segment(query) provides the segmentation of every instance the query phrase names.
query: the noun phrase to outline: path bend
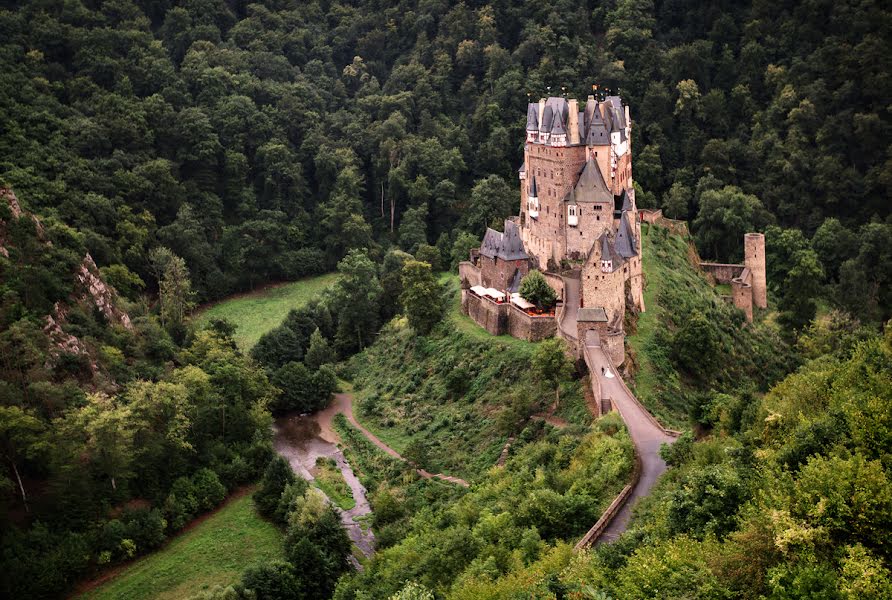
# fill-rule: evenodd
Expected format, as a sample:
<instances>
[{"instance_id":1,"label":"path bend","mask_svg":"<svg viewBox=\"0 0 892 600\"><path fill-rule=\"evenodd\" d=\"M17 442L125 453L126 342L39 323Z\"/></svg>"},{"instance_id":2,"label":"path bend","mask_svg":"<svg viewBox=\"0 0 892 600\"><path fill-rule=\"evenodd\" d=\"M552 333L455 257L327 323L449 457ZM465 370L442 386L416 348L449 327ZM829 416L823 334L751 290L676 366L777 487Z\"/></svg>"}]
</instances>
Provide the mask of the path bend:
<instances>
[{"instance_id":1,"label":"path bend","mask_svg":"<svg viewBox=\"0 0 892 600\"><path fill-rule=\"evenodd\" d=\"M625 531L628 526L634 504L642 497L648 495L662 473L667 470L667 465L658 452L662 444L673 442L676 438L666 432L636 399L621 380L620 376L601 347L595 346L586 346L584 350L585 359L592 377L597 377L600 383L602 396L611 398L613 403L626 425L640 462L640 475L631 492L622 506L599 537L598 541L612 541ZM605 373L611 373L615 376L609 378L602 374L602 367Z\"/></svg>"},{"instance_id":2,"label":"path bend","mask_svg":"<svg viewBox=\"0 0 892 600\"><path fill-rule=\"evenodd\" d=\"M633 507L638 499L649 494L661 474L666 471L667 466L658 453L663 443L671 443L677 438L661 426L657 421L632 394L600 345L590 344L588 340L577 340L577 320L580 303L579 292L580 282L576 279L564 277L565 301L563 314L559 324L559 331L572 345L583 344L583 356L589 371L596 402L604 398L610 398L625 423L637 455L638 467L631 491L622 501L621 507L614 513L607 512L582 540L581 544L585 545L596 542L613 541L627 529ZM614 376L607 377L607 372Z\"/></svg>"}]
</instances>

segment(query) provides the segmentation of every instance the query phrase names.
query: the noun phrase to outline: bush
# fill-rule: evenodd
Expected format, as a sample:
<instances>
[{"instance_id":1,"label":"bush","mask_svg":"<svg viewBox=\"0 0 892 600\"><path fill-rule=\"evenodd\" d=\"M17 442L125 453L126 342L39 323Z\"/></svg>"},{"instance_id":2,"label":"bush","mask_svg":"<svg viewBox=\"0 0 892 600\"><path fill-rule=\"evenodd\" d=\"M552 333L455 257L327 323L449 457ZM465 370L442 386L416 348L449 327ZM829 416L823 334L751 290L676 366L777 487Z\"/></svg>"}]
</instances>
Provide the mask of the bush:
<instances>
[{"instance_id":1,"label":"bush","mask_svg":"<svg viewBox=\"0 0 892 600\"><path fill-rule=\"evenodd\" d=\"M263 515L269 517L274 516L283 492L288 485L296 482L296 477L287 461L280 456L275 456L269 463L260 482L260 488L252 495L259 512Z\"/></svg>"},{"instance_id":2,"label":"bush","mask_svg":"<svg viewBox=\"0 0 892 600\"><path fill-rule=\"evenodd\" d=\"M144 552L160 547L166 538L165 531L168 525L159 509L136 508L124 511L123 519L126 525L124 537L135 542L139 551Z\"/></svg>"},{"instance_id":3,"label":"bush","mask_svg":"<svg viewBox=\"0 0 892 600\"><path fill-rule=\"evenodd\" d=\"M198 508L198 502L195 497L194 492L194 487L191 480L185 477L179 477L173 484L164 505L165 514L171 527L175 531L181 529L196 515Z\"/></svg>"},{"instance_id":4,"label":"bush","mask_svg":"<svg viewBox=\"0 0 892 600\"><path fill-rule=\"evenodd\" d=\"M211 510L222 502L226 495L226 489L220 481L218 475L213 471L204 467L198 471L193 477L193 493L200 510L205 511Z\"/></svg>"},{"instance_id":5,"label":"bush","mask_svg":"<svg viewBox=\"0 0 892 600\"><path fill-rule=\"evenodd\" d=\"M301 580L295 572L295 567L286 561L276 560L250 567L243 575L242 584L245 589L254 593L256 600L277 600L306 598Z\"/></svg>"}]
</instances>

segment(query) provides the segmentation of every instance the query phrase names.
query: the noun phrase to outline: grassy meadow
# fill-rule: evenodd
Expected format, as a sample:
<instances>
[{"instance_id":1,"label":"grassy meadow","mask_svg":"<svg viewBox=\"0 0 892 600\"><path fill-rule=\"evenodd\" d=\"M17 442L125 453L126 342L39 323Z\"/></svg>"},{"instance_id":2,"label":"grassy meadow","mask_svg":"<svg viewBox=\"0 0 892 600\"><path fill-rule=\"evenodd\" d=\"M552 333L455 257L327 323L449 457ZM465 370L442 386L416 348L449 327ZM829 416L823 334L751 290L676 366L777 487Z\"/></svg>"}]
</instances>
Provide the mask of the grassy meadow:
<instances>
[{"instance_id":1,"label":"grassy meadow","mask_svg":"<svg viewBox=\"0 0 892 600\"><path fill-rule=\"evenodd\" d=\"M337 279L337 273L329 273L284 284L272 286L215 303L200 311L196 318L200 324L214 318L224 318L237 326L235 340L242 351L249 351L263 334L280 325L290 310L301 307L320 293L334 284Z\"/></svg>"},{"instance_id":2,"label":"grassy meadow","mask_svg":"<svg viewBox=\"0 0 892 600\"><path fill-rule=\"evenodd\" d=\"M160 550L140 559L125 567L106 583L78 597L83 600L141 600L145 599L166 600L183 599L216 585L229 585L239 581L244 570L250 564L281 557L283 553L281 533L273 524L261 518L255 509L250 494L234 499L196 526L174 538Z\"/></svg>"}]
</instances>

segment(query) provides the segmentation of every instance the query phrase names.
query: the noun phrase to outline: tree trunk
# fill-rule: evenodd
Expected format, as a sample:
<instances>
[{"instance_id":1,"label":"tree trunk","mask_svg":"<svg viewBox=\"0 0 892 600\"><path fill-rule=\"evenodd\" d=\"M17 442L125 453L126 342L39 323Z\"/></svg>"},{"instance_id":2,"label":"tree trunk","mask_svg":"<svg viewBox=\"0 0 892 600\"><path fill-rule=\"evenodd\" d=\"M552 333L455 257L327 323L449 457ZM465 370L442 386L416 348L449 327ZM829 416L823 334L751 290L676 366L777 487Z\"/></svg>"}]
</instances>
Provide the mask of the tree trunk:
<instances>
[{"instance_id":1,"label":"tree trunk","mask_svg":"<svg viewBox=\"0 0 892 600\"><path fill-rule=\"evenodd\" d=\"M116 481L114 476L111 476L111 483L113 490L117 491L116 485Z\"/></svg>"},{"instance_id":2,"label":"tree trunk","mask_svg":"<svg viewBox=\"0 0 892 600\"><path fill-rule=\"evenodd\" d=\"M395 198L391 196L390 203L390 230L392 234L394 231L395 209Z\"/></svg>"},{"instance_id":3,"label":"tree trunk","mask_svg":"<svg viewBox=\"0 0 892 600\"><path fill-rule=\"evenodd\" d=\"M18 471L17 466L13 460L7 457L9 461L13 468L21 494L23 502L26 512L30 512L25 491L20 475Z\"/></svg>"},{"instance_id":4,"label":"tree trunk","mask_svg":"<svg viewBox=\"0 0 892 600\"><path fill-rule=\"evenodd\" d=\"M380 210L382 220L385 216L385 189L384 182L382 179L381 186L381 197Z\"/></svg>"}]
</instances>

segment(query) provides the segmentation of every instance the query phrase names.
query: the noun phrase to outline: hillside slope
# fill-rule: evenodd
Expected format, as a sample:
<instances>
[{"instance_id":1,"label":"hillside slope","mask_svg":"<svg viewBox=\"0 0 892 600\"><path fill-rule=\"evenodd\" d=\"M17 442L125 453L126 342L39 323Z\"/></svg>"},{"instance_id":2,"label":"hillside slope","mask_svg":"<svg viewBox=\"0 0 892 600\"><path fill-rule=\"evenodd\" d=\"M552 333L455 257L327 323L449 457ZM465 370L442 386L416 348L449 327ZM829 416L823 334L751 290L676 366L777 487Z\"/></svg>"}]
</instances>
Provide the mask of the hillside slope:
<instances>
[{"instance_id":1,"label":"hillside slope","mask_svg":"<svg viewBox=\"0 0 892 600\"><path fill-rule=\"evenodd\" d=\"M645 280L645 304L647 308L627 329L633 332L627 339L627 350L630 360L626 369L632 373L630 385L639 399L664 423L679 427L687 426L691 422L709 425L724 411L740 411L748 401L736 399L765 389L795 367L794 352L780 335L780 330L766 317L748 325L742 312L722 299L720 293L692 263L692 251L687 240L661 227L642 225Z\"/></svg>"},{"instance_id":2,"label":"hillside slope","mask_svg":"<svg viewBox=\"0 0 892 600\"><path fill-rule=\"evenodd\" d=\"M396 320L384 329L374 345L352 359L350 367L355 372L354 385L358 400L358 417L372 431L405 456L415 460L431 471L448 473L471 479L485 472L496 462L508 437L518 432L518 426L532 414L550 410L555 391L543 387L533 376L530 366L536 344L505 343L491 336L488 341L451 328L440 336L418 337L402 320ZM592 421L585 408L582 386L576 379L562 382L557 414L582 427Z\"/></svg>"}]
</instances>

